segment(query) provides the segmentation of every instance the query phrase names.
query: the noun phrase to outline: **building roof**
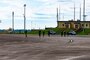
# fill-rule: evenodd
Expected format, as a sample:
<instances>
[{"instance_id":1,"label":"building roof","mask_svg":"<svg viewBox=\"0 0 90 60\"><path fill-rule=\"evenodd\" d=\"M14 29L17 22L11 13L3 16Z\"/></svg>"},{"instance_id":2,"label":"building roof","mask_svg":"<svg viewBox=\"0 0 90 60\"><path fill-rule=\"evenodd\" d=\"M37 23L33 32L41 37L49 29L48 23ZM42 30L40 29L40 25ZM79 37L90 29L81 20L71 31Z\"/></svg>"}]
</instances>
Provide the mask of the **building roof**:
<instances>
[{"instance_id":1,"label":"building roof","mask_svg":"<svg viewBox=\"0 0 90 60\"><path fill-rule=\"evenodd\" d=\"M77 22L80 23L78 22L86 23L84 22L88 23L89 22L90 24L90 21L56 21L59 22L63 22L67 23L72 22Z\"/></svg>"}]
</instances>

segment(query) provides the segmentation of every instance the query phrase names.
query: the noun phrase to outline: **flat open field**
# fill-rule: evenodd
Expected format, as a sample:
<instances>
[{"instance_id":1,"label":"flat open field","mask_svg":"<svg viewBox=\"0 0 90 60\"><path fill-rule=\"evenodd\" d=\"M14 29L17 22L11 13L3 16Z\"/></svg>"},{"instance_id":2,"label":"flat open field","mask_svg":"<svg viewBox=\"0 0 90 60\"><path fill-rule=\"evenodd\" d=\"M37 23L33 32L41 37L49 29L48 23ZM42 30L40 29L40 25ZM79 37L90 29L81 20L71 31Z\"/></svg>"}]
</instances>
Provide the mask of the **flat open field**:
<instances>
[{"instance_id":1,"label":"flat open field","mask_svg":"<svg viewBox=\"0 0 90 60\"><path fill-rule=\"evenodd\" d=\"M48 36L43 37L39 38L38 36L30 35L29 34L27 38L24 37L24 35L16 35L10 34L12 35L8 34L1 34L0 37L0 60L90 60L90 36L76 36L60 37L59 35L55 36L48 37Z\"/></svg>"}]
</instances>

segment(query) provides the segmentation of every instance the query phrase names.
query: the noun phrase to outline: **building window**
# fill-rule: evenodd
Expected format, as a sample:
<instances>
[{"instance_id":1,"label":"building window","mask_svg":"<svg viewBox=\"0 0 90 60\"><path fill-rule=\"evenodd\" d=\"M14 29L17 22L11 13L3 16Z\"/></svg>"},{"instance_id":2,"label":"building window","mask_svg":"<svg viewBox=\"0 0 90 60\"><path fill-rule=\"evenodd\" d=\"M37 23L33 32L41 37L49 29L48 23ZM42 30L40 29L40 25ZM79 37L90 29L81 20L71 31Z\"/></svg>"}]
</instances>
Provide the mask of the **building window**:
<instances>
[{"instance_id":1,"label":"building window","mask_svg":"<svg viewBox=\"0 0 90 60\"><path fill-rule=\"evenodd\" d=\"M78 28L78 25L75 25L75 28Z\"/></svg>"},{"instance_id":2,"label":"building window","mask_svg":"<svg viewBox=\"0 0 90 60\"><path fill-rule=\"evenodd\" d=\"M88 25L89 24L86 24L86 28Z\"/></svg>"},{"instance_id":3,"label":"building window","mask_svg":"<svg viewBox=\"0 0 90 60\"><path fill-rule=\"evenodd\" d=\"M66 24L66 28L69 28L69 26L70 25Z\"/></svg>"},{"instance_id":4,"label":"building window","mask_svg":"<svg viewBox=\"0 0 90 60\"><path fill-rule=\"evenodd\" d=\"M64 26L64 24L61 25Z\"/></svg>"},{"instance_id":5,"label":"building window","mask_svg":"<svg viewBox=\"0 0 90 60\"><path fill-rule=\"evenodd\" d=\"M81 25L84 26L84 24Z\"/></svg>"}]
</instances>

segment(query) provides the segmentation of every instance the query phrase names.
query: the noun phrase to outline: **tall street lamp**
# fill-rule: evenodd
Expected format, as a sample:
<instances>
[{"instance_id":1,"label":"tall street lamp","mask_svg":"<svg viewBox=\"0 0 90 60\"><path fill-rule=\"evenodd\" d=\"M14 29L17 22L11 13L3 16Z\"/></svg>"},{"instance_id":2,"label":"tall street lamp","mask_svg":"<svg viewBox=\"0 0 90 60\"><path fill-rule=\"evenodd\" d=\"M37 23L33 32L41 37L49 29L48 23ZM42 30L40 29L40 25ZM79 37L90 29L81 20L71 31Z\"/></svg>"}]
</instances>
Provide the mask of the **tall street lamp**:
<instances>
[{"instance_id":1,"label":"tall street lamp","mask_svg":"<svg viewBox=\"0 0 90 60\"><path fill-rule=\"evenodd\" d=\"M84 0L83 1L83 21L86 21L86 16L88 16L84 13L87 12L85 10L86 6L84 5L86 5L86 1ZM84 22L83 32L85 32L85 28L84 30L85 26L85 24Z\"/></svg>"},{"instance_id":2,"label":"tall street lamp","mask_svg":"<svg viewBox=\"0 0 90 60\"><path fill-rule=\"evenodd\" d=\"M12 12L12 33L14 33L14 12Z\"/></svg>"},{"instance_id":3,"label":"tall street lamp","mask_svg":"<svg viewBox=\"0 0 90 60\"><path fill-rule=\"evenodd\" d=\"M27 37L27 33L26 26L26 4L24 4L24 31L25 37Z\"/></svg>"}]
</instances>

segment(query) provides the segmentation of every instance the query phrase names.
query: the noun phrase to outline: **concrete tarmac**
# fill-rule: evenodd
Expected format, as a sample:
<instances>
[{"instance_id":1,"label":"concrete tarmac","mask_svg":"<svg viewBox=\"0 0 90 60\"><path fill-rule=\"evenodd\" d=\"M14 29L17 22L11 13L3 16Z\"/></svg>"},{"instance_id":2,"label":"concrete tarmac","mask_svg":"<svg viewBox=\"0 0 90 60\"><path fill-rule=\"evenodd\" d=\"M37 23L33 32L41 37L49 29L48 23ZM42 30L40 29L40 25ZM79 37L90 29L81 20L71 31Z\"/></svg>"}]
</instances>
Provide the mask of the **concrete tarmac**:
<instances>
[{"instance_id":1,"label":"concrete tarmac","mask_svg":"<svg viewBox=\"0 0 90 60\"><path fill-rule=\"evenodd\" d=\"M58 35L49 37L47 36L39 38L38 36L34 35L28 35L27 39L26 37L25 39L24 35L19 35L15 34L17 35L11 34L1 34L0 37L0 60L90 60L90 37L88 36L74 36L62 37Z\"/></svg>"}]
</instances>

